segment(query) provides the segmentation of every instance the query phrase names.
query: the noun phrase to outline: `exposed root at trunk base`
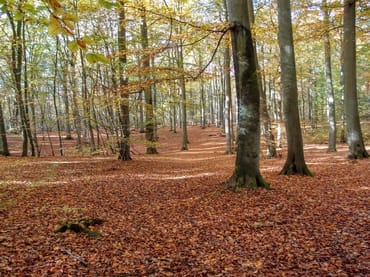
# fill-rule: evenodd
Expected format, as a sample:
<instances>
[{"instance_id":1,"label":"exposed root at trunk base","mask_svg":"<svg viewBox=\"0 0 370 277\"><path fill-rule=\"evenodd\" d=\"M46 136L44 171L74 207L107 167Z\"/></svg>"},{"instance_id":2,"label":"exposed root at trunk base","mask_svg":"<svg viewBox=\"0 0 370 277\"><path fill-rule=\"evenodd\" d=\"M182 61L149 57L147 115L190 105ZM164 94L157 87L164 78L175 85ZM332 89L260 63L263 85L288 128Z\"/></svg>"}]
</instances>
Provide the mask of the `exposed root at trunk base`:
<instances>
[{"instance_id":1,"label":"exposed root at trunk base","mask_svg":"<svg viewBox=\"0 0 370 277\"><path fill-rule=\"evenodd\" d=\"M146 153L149 154L158 154L158 153L157 149L153 147L149 147L148 149L147 147Z\"/></svg>"},{"instance_id":2,"label":"exposed root at trunk base","mask_svg":"<svg viewBox=\"0 0 370 277\"><path fill-rule=\"evenodd\" d=\"M282 175L296 175L294 174L300 175L304 175L312 177L314 176L313 174L308 168L305 164L300 166L299 167L296 163L292 162L293 163L286 163L283 168L280 172L279 174Z\"/></svg>"},{"instance_id":3,"label":"exposed root at trunk base","mask_svg":"<svg viewBox=\"0 0 370 277\"><path fill-rule=\"evenodd\" d=\"M236 192L240 191L242 189L250 189L255 190L253 189L261 188L270 189L270 184L266 181L264 179L261 175L253 176L245 175L241 176L237 176L234 174L225 184L225 189L228 189L233 191Z\"/></svg>"}]
</instances>

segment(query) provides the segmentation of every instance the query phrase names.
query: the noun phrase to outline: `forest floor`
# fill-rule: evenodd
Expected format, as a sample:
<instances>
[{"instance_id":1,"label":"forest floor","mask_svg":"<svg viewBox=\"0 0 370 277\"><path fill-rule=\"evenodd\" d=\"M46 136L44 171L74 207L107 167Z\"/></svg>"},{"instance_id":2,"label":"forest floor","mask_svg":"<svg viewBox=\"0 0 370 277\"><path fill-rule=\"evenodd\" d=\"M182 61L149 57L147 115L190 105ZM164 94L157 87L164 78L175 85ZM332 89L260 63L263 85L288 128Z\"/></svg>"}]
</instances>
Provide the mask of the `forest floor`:
<instances>
[{"instance_id":1,"label":"forest floor","mask_svg":"<svg viewBox=\"0 0 370 277\"><path fill-rule=\"evenodd\" d=\"M225 143L219 129L212 127L203 130L198 127L189 127L189 151L180 152L181 133L175 134L161 129L157 155L146 155L142 144L134 145L133 161L121 162L114 156L78 154L70 146L65 157L20 158L16 156L0 157L0 276L370 276L370 160L347 160L347 146L339 144L337 153L326 153L326 145L305 145L306 162L315 177L283 176L277 174L285 162L285 153L278 159L261 159L261 173L271 183L272 190L243 190L237 193L223 190L222 184L232 175L235 155L224 155ZM82 219L103 219L96 225L88 227L89 232L54 232L66 221L81 225Z\"/></svg>"}]
</instances>

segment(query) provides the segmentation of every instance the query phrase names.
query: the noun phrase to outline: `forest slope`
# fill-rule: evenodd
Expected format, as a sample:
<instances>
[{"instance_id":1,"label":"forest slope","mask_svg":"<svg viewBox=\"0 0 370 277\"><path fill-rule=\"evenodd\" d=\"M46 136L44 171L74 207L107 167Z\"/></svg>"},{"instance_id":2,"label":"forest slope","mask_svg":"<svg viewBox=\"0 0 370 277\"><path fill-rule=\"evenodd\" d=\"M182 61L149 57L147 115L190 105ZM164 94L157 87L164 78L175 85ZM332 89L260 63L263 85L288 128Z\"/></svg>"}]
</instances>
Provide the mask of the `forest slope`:
<instances>
[{"instance_id":1,"label":"forest slope","mask_svg":"<svg viewBox=\"0 0 370 277\"><path fill-rule=\"evenodd\" d=\"M347 146L341 145L337 153L326 153L326 145L308 145L305 149L307 163L316 177L284 176L276 175L283 165L285 156L280 159L261 160L261 172L271 184L273 190L242 191L238 193L223 191L222 183L232 174L235 156L224 156L224 138L219 135L220 129L189 127L190 151L180 152L181 134L173 134L165 130L160 131L159 155L146 155L141 145L134 147L133 161L121 162L112 156L78 156L31 158L9 157L0 159L0 276L178 276L283 276L370 276L370 216L369 160L346 160ZM69 231L56 233L55 228L67 221L77 221L86 218L101 218L102 224L89 227L94 235Z\"/></svg>"}]
</instances>

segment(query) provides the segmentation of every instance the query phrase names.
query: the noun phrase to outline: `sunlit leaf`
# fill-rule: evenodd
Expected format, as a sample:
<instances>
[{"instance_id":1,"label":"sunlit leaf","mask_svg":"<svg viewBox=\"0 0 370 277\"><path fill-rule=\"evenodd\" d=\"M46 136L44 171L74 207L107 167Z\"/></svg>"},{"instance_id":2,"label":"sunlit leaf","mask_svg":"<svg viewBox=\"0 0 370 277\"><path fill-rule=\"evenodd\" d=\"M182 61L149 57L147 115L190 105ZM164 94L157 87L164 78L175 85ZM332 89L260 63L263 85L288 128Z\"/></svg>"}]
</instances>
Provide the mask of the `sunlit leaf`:
<instances>
[{"instance_id":1,"label":"sunlit leaf","mask_svg":"<svg viewBox=\"0 0 370 277\"><path fill-rule=\"evenodd\" d=\"M85 44L89 44L90 45L95 43L95 40L90 36L85 36L80 39L80 40L84 42Z\"/></svg>"},{"instance_id":2,"label":"sunlit leaf","mask_svg":"<svg viewBox=\"0 0 370 277\"><path fill-rule=\"evenodd\" d=\"M14 20L19 21L23 20L24 16L24 14L20 12L16 12L18 13L15 13L14 18Z\"/></svg>"},{"instance_id":3,"label":"sunlit leaf","mask_svg":"<svg viewBox=\"0 0 370 277\"><path fill-rule=\"evenodd\" d=\"M90 53L86 54L86 59L89 63L94 64L98 62L105 63L109 63L109 59L104 56L104 55L97 53Z\"/></svg>"},{"instance_id":4,"label":"sunlit leaf","mask_svg":"<svg viewBox=\"0 0 370 277\"><path fill-rule=\"evenodd\" d=\"M103 0L99 0L99 4L103 7L108 9L112 9L112 8L117 6L117 3L114 3L109 1Z\"/></svg>"},{"instance_id":5,"label":"sunlit leaf","mask_svg":"<svg viewBox=\"0 0 370 277\"><path fill-rule=\"evenodd\" d=\"M70 51L74 53L76 53L78 51L79 47L78 43L76 42L78 41L72 41L70 42L69 42L67 46Z\"/></svg>"},{"instance_id":6,"label":"sunlit leaf","mask_svg":"<svg viewBox=\"0 0 370 277\"><path fill-rule=\"evenodd\" d=\"M77 44L81 49L86 50L87 49L87 45L86 44L83 40L79 39L78 41L77 39Z\"/></svg>"}]
</instances>

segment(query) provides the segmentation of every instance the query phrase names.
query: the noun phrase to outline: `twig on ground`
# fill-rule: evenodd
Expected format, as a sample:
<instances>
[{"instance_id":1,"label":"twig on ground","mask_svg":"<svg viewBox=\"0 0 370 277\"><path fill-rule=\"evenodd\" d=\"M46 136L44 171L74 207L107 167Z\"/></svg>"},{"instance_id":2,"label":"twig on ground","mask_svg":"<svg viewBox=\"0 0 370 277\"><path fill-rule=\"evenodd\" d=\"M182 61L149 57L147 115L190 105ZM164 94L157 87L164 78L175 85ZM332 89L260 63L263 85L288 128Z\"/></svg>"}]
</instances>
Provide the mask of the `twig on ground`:
<instances>
[{"instance_id":1,"label":"twig on ground","mask_svg":"<svg viewBox=\"0 0 370 277\"><path fill-rule=\"evenodd\" d=\"M59 248L65 253L67 254L76 260L80 262L83 266L87 267L88 265L88 263L79 256L75 255L71 252L65 248L63 247Z\"/></svg>"}]
</instances>

